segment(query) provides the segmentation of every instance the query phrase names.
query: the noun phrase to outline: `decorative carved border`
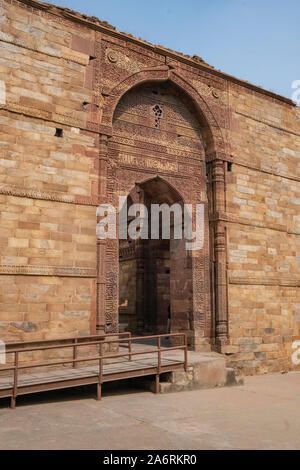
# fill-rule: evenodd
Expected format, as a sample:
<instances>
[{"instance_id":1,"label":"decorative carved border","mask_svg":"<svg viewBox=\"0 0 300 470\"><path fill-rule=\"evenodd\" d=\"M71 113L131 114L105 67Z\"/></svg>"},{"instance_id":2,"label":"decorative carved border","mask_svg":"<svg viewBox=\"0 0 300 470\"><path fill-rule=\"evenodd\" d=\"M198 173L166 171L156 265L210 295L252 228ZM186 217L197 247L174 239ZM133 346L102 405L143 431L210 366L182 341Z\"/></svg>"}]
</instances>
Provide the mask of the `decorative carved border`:
<instances>
[{"instance_id":1,"label":"decorative carved border","mask_svg":"<svg viewBox=\"0 0 300 470\"><path fill-rule=\"evenodd\" d=\"M96 278L96 269L91 268L79 267L60 267L44 266L22 265L0 265L0 274L15 275L21 275L44 276L74 277L81 277Z\"/></svg>"},{"instance_id":2,"label":"decorative carved border","mask_svg":"<svg viewBox=\"0 0 300 470\"><path fill-rule=\"evenodd\" d=\"M248 285L269 286L292 287L300 287L300 279L290 278L265 278L259 277L255 278L239 277L235 277L229 276L229 284L234 285Z\"/></svg>"},{"instance_id":3,"label":"decorative carved border","mask_svg":"<svg viewBox=\"0 0 300 470\"><path fill-rule=\"evenodd\" d=\"M2 105L1 103L0 108L9 112L21 114L32 118L41 119L56 124L63 124L67 126L72 127L79 128L83 130L90 130L89 127L84 121L60 114L43 110L36 108L22 105L13 103L7 103ZM94 132L98 132L97 128Z\"/></svg>"},{"instance_id":4,"label":"decorative carved border","mask_svg":"<svg viewBox=\"0 0 300 470\"><path fill-rule=\"evenodd\" d=\"M299 232L295 231L288 230L287 224L282 226L278 225L271 224L264 221L260 221L255 219L250 219L244 218L232 213L228 212L218 211L210 214L210 223L222 222L246 226L253 227L261 229L266 229L286 233L290 235L299 235Z\"/></svg>"},{"instance_id":5,"label":"decorative carved border","mask_svg":"<svg viewBox=\"0 0 300 470\"><path fill-rule=\"evenodd\" d=\"M47 200L57 202L81 205L97 206L97 203L93 201L90 196L85 197L77 197L76 195L62 194L52 191L42 192L44 191L33 190L25 188L20 188L15 186L11 186L6 184L0 184L0 194L4 195L31 198L29 199Z\"/></svg>"},{"instance_id":6,"label":"decorative carved border","mask_svg":"<svg viewBox=\"0 0 300 470\"><path fill-rule=\"evenodd\" d=\"M100 126L100 132L107 135L112 135L113 123L113 118L114 112L122 96L128 91L141 83L150 81L159 83L168 81L172 83L188 95L193 102L203 126L207 132L207 140L212 144L213 152L211 159L219 159L223 161L225 156L231 161L233 161L226 151L227 145L222 130L219 125L215 115L206 99L200 94L192 84L188 81L176 70L166 65L160 65L153 67L147 68L128 76L111 89L105 99L103 109L102 122ZM109 129L102 130L103 125Z\"/></svg>"},{"instance_id":7,"label":"decorative carved border","mask_svg":"<svg viewBox=\"0 0 300 470\"><path fill-rule=\"evenodd\" d=\"M132 243L131 246L125 247L119 247L119 254L120 262L125 261L127 261L135 258L137 254L136 251L136 243Z\"/></svg>"},{"instance_id":8,"label":"decorative carved border","mask_svg":"<svg viewBox=\"0 0 300 470\"><path fill-rule=\"evenodd\" d=\"M300 136L300 133L292 130L290 130L285 127L279 126L274 123L273 123L268 120L258 116L259 115L253 115L239 111L235 110L235 113L244 117L251 119L255 121L266 125L273 128L277 129L286 133L291 134L296 136Z\"/></svg>"},{"instance_id":9,"label":"decorative carved border","mask_svg":"<svg viewBox=\"0 0 300 470\"><path fill-rule=\"evenodd\" d=\"M237 157L233 155L233 160L235 164L235 166L238 166L252 170L269 175L280 178L284 178L293 181L300 182L300 177L290 175L282 173L278 173L260 168L259 166L253 166L251 162L247 163L239 162Z\"/></svg>"}]
</instances>

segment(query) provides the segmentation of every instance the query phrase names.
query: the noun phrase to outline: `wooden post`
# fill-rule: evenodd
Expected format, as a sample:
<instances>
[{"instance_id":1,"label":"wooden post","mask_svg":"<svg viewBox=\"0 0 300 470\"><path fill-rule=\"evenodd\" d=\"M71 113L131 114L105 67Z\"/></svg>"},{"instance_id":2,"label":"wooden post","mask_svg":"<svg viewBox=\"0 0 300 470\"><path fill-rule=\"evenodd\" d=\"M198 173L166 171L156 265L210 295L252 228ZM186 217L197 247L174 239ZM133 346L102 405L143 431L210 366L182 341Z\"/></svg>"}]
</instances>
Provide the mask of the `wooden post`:
<instances>
[{"instance_id":1,"label":"wooden post","mask_svg":"<svg viewBox=\"0 0 300 470\"><path fill-rule=\"evenodd\" d=\"M75 345L74 343L73 352L73 361L75 361L77 358L77 338L75 338L74 341ZM73 368L77 367L77 364L79 363L75 362L73 362Z\"/></svg>"},{"instance_id":2,"label":"wooden post","mask_svg":"<svg viewBox=\"0 0 300 470\"><path fill-rule=\"evenodd\" d=\"M184 343L185 347L184 352L184 367L186 373L187 371L187 336L188 335L184 334Z\"/></svg>"},{"instance_id":3,"label":"wooden post","mask_svg":"<svg viewBox=\"0 0 300 470\"><path fill-rule=\"evenodd\" d=\"M159 374L157 374L155 378L155 393L158 394L159 392Z\"/></svg>"},{"instance_id":4,"label":"wooden post","mask_svg":"<svg viewBox=\"0 0 300 470\"><path fill-rule=\"evenodd\" d=\"M129 343L129 361L133 360L132 359L132 341L131 334L128 339Z\"/></svg>"},{"instance_id":5,"label":"wooden post","mask_svg":"<svg viewBox=\"0 0 300 470\"><path fill-rule=\"evenodd\" d=\"M158 376L161 372L161 339L162 338L158 337Z\"/></svg>"},{"instance_id":6,"label":"wooden post","mask_svg":"<svg viewBox=\"0 0 300 470\"><path fill-rule=\"evenodd\" d=\"M158 337L158 363L157 372L155 380L155 392L156 394L159 393L159 383L161 368L161 337Z\"/></svg>"},{"instance_id":7,"label":"wooden post","mask_svg":"<svg viewBox=\"0 0 300 470\"><path fill-rule=\"evenodd\" d=\"M101 385L99 382L97 385L97 400L101 400Z\"/></svg>"},{"instance_id":8,"label":"wooden post","mask_svg":"<svg viewBox=\"0 0 300 470\"><path fill-rule=\"evenodd\" d=\"M101 400L102 392L103 373L103 344L101 341L99 344L99 374L97 388L97 400Z\"/></svg>"},{"instance_id":9,"label":"wooden post","mask_svg":"<svg viewBox=\"0 0 300 470\"><path fill-rule=\"evenodd\" d=\"M11 404L10 406L12 409L15 408L16 404L17 391L18 385L18 352L15 352L15 360L14 379L13 394L11 398Z\"/></svg>"}]
</instances>

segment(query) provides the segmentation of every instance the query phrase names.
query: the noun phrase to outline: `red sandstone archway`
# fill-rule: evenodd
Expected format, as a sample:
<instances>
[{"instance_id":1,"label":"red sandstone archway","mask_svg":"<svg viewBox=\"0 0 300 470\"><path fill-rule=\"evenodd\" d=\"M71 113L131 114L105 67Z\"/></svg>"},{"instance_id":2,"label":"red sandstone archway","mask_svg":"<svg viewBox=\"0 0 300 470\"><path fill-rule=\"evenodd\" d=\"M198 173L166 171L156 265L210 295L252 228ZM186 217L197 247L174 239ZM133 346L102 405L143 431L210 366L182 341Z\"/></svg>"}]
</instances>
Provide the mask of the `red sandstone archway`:
<instances>
[{"instance_id":1,"label":"red sandstone archway","mask_svg":"<svg viewBox=\"0 0 300 470\"><path fill-rule=\"evenodd\" d=\"M185 249L185 240L174 240L174 221L171 213L170 222L170 239L163 239L162 234L155 240L150 238L134 240L129 238L119 241L119 296L120 300L119 321L122 327L134 334L162 334L167 332L169 318L171 332L178 332L183 331L192 334L192 316L193 308L192 295L193 291L192 280L192 264L187 260L192 254ZM183 198L173 186L162 178L156 177L137 184L127 198L129 208L131 204L142 203L148 208L148 232L150 236L153 221L151 217L151 204L165 204L170 207L174 204L181 210L183 219ZM183 220L180 224L182 230Z\"/></svg>"},{"instance_id":2,"label":"red sandstone archway","mask_svg":"<svg viewBox=\"0 0 300 470\"><path fill-rule=\"evenodd\" d=\"M143 83L152 82L164 82L168 81L172 83L182 90L193 102L197 111L199 119L203 127L203 131L205 134L207 145L206 154L210 155L217 152L221 152L226 161L228 157L226 154L226 147L222 132L214 115L204 97L200 95L194 86L185 79L175 70L167 66L160 66L138 72L128 77L111 90L108 95L105 97L101 124L107 128L107 132L111 132L115 110L122 96L129 90Z\"/></svg>"},{"instance_id":3,"label":"red sandstone archway","mask_svg":"<svg viewBox=\"0 0 300 470\"><path fill-rule=\"evenodd\" d=\"M123 96L130 90L134 89L142 84L153 83L164 83L168 82L176 86L194 105L202 131L202 135L205 142L205 161L210 162L207 168L209 191L209 200L210 238L212 250L210 259L207 250L205 260L201 261L211 273L210 286L212 293L209 318L205 318L206 312L200 312L202 319L199 323L199 312L194 318L194 331L200 328L205 337L216 337L216 345L226 344L228 337L226 263L225 231L223 222L224 218L225 200L224 161L231 160L226 151L226 147L220 127L217 121L205 99L199 94L197 90L175 71L166 66L163 66L142 71L132 75L113 88L105 99L101 125L102 137L100 136L102 155L109 155L108 138L113 135L113 117L118 104ZM113 329L117 329L116 317L117 303L112 301L112 297L106 297L105 302L101 301L98 294L98 319L104 316ZM106 293L116 291L114 287L114 273L108 273L109 282L106 280ZM198 298L202 297L203 287L200 285ZM113 260L106 256L106 267ZM108 301L111 306L110 313L107 308ZM197 295L197 282L194 288ZM198 349L197 343L192 345ZM99 255L99 259L104 257Z\"/></svg>"}]
</instances>

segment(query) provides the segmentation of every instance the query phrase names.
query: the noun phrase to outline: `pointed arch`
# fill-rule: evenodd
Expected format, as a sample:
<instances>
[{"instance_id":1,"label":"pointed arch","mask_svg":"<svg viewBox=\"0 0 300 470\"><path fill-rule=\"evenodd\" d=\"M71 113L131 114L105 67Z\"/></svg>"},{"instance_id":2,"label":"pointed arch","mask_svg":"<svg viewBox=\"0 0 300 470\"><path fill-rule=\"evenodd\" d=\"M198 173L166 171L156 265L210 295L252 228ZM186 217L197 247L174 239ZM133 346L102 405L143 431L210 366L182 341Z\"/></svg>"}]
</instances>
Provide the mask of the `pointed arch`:
<instances>
[{"instance_id":1,"label":"pointed arch","mask_svg":"<svg viewBox=\"0 0 300 470\"><path fill-rule=\"evenodd\" d=\"M160 203L167 202L170 204L175 203L180 203L180 202L184 203L184 198L176 188L164 178L158 175L157 176L137 183L138 186L153 197Z\"/></svg>"},{"instance_id":2,"label":"pointed arch","mask_svg":"<svg viewBox=\"0 0 300 470\"><path fill-rule=\"evenodd\" d=\"M105 99L102 117L102 126L112 129L114 113L119 102L123 95L131 89L143 83L152 82L170 82L183 91L190 99L194 105L200 122L207 146L207 153L211 154L215 152L225 154L225 143L223 135L217 120L205 98L201 95L195 87L184 78L175 70L171 69L167 66L160 66L138 72L128 77L113 88Z\"/></svg>"},{"instance_id":3,"label":"pointed arch","mask_svg":"<svg viewBox=\"0 0 300 470\"><path fill-rule=\"evenodd\" d=\"M207 212L206 239L210 241L204 246L203 253L185 259L181 249L171 250L172 254L176 252L181 257L175 260L179 263L172 272L177 274L181 272L183 265L189 274L182 279L174 279L179 288L173 291L176 305L175 311L178 321L176 329L188 331L189 343L195 349L201 348L209 338L214 338L215 345L221 348L228 340L228 330L226 254L227 252L224 221L226 216L225 195L225 161L233 161L226 151L227 147L217 117L213 112L214 102L200 94L197 89L175 70L165 66L160 66L138 72L128 77L113 88L105 98L100 128L100 132L106 139L105 155L109 155L108 136L114 136L113 128L115 112L120 101L124 95L131 90L139 91L140 85L149 83L169 83L180 91L193 106L200 124L202 137L205 142L205 155L207 163L205 183L209 189L208 200L210 207ZM113 314L113 328L118 329L117 308L112 288L118 286L118 278L112 275L111 284L106 289L107 295ZM129 183L151 187L155 179L158 184L165 185L166 191L173 186L159 176L154 176L157 172L157 168L150 179L141 182L134 180L133 173L123 186L124 190ZM107 247L106 258L110 260L110 266L117 270L116 257L112 257L111 247ZM194 184L191 200L197 201L200 196L198 185ZM141 283L145 272L142 259L138 262L139 278ZM185 198L189 197L190 189L188 184L180 186ZM192 293L190 298L182 294L180 289L184 287L186 279L190 284L186 284L188 292ZM132 170L139 173L144 173L139 166L132 164ZM110 191L114 185L115 177L112 169ZM199 173L205 180L205 167ZM142 299L138 303L142 313ZM170 181L175 182L174 178L171 174ZM116 162L119 169L121 163ZM186 306L183 299L187 300Z\"/></svg>"}]
</instances>

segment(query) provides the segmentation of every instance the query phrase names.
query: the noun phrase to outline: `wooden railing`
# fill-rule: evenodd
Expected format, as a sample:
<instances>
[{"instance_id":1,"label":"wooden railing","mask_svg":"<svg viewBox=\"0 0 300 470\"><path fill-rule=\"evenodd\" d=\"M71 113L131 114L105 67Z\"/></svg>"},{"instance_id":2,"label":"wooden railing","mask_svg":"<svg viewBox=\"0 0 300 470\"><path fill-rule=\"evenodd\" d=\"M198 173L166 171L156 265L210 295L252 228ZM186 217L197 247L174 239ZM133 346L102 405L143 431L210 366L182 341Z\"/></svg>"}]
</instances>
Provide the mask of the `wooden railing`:
<instances>
[{"instance_id":1,"label":"wooden railing","mask_svg":"<svg viewBox=\"0 0 300 470\"><path fill-rule=\"evenodd\" d=\"M180 364L187 370L187 336L183 333L171 333L159 335L132 337L129 332L121 332L123 333L109 334L105 335L105 339L102 335L83 337L62 338L51 340L33 341L40 346L29 346L34 342L14 343L9 343L6 353L14 355L14 364L10 366L0 367L0 373L3 372L13 371L13 386L4 388L0 386L0 396L11 397L11 408L15 408L17 395L21 395L41 391L95 383L97 384L97 399L101 399L101 386L104 381L108 381L117 380L123 378L134 377L146 375L155 375L156 392L158 393L159 389L159 378L161 373L173 370ZM92 374L89 380L80 380L80 377L68 378L64 380L59 380L33 384L25 386L18 383L20 371L38 368L44 368L69 364L74 368L80 363L96 362L98 362L98 370L97 374ZM134 367L125 371L113 372L104 373L104 360L120 358L128 358L128 361L132 361L133 357L150 354L157 353L157 362L148 367L144 366L140 368ZM47 351L72 348L73 351L72 358L64 358L61 360L49 361L27 364L22 363L20 356L25 353L39 351ZM184 350L184 361L174 361L174 365L171 364L166 366L162 364L162 353L168 351L173 351L177 350ZM132 351L132 344L147 340L153 340L157 339L157 348L153 347L139 351ZM82 357L78 358L78 349L87 346L95 346L99 353L88 357ZM180 336L183 340L183 344L169 347L162 347L161 340L164 338L174 338ZM117 343L119 347L124 345L128 350L128 352L109 353L109 345L113 343ZM65 344L51 344L51 343L65 341ZM105 345L108 350L104 351Z\"/></svg>"}]
</instances>

